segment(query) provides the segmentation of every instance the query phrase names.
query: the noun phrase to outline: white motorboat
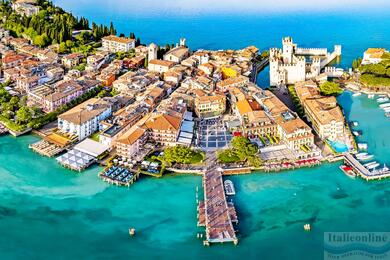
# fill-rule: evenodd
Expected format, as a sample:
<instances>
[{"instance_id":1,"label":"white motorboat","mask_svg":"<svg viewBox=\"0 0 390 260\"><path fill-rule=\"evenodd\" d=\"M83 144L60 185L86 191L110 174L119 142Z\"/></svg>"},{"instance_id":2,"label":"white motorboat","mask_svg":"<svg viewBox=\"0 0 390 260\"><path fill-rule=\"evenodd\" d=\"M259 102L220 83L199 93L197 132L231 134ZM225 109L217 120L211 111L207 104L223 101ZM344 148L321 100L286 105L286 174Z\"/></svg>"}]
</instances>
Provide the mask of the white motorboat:
<instances>
[{"instance_id":1,"label":"white motorboat","mask_svg":"<svg viewBox=\"0 0 390 260\"><path fill-rule=\"evenodd\" d=\"M368 154L363 156L362 156L358 158L358 160L363 161L365 161L370 160L374 158L374 155Z\"/></svg>"},{"instance_id":2,"label":"white motorboat","mask_svg":"<svg viewBox=\"0 0 390 260\"><path fill-rule=\"evenodd\" d=\"M380 108L384 109L390 107L390 103L386 103L379 105Z\"/></svg>"},{"instance_id":3,"label":"white motorboat","mask_svg":"<svg viewBox=\"0 0 390 260\"><path fill-rule=\"evenodd\" d=\"M381 97L377 99L377 102L380 103L384 103L390 100L389 99L388 97Z\"/></svg>"},{"instance_id":4,"label":"white motorboat","mask_svg":"<svg viewBox=\"0 0 390 260\"><path fill-rule=\"evenodd\" d=\"M381 165L378 163L375 164L372 164L372 165L365 167L369 170L371 170L376 168Z\"/></svg>"},{"instance_id":5,"label":"white motorboat","mask_svg":"<svg viewBox=\"0 0 390 260\"><path fill-rule=\"evenodd\" d=\"M358 143L358 149L361 150L367 150L368 148L368 147L367 143Z\"/></svg>"},{"instance_id":6,"label":"white motorboat","mask_svg":"<svg viewBox=\"0 0 390 260\"><path fill-rule=\"evenodd\" d=\"M357 92L352 95L352 96L357 97L355 96L360 96L362 94L359 92Z\"/></svg>"},{"instance_id":7,"label":"white motorboat","mask_svg":"<svg viewBox=\"0 0 390 260\"><path fill-rule=\"evenodd\" d=\"M226 195L235 195L235 189L232 181L231 180L228 180L224 181L224 183L225 191Z\"/></svg>"},{"instance_id":8,"label":"white motorboat","mask_svg":"<svg viewBox=\"0 0 390 260\"><path fill-rule=\"evenodd\" d=\"M377 161L372 161L374 162L371 162L364 164L364 167L368 167L372 165L377 164Z\"/></svg>"}]
</instances>

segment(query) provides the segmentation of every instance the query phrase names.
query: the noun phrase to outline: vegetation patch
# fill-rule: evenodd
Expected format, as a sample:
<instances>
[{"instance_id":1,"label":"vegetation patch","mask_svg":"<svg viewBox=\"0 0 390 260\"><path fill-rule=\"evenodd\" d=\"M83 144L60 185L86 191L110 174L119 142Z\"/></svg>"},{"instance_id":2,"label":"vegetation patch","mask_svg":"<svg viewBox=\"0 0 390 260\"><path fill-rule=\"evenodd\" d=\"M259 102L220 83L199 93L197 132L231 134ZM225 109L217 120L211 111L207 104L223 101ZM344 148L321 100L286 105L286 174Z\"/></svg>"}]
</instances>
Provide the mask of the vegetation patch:
<instances>
[{"instance_id":1,"label":"vegetation patch","mask_svg":"<svg viewBox=\"0 0 390 260\"><path fill-rule=\"evenodd\" d=\"M334 82L327 81L323 83L321 83L319 88L320 88L321 95L328 96L335 96L340 95L343 91L340 87L340 85L339 84Z\"/></svg>"},{"instance_id":2,"label":"vegetation patch","mask_svg":"<svg viewBox=\"0 0 390 260\"><path fill-rule=\"evenodd\" d=\"M233 138L231 143L233 148L217 152L217 160L222 163L231 163L246 162L250 165L255 167L259 167L262 165L262 161L258 154L258 150L257 146L251 143L249 139L241 136L238 136Z\"/></svg>"}]
</instances>

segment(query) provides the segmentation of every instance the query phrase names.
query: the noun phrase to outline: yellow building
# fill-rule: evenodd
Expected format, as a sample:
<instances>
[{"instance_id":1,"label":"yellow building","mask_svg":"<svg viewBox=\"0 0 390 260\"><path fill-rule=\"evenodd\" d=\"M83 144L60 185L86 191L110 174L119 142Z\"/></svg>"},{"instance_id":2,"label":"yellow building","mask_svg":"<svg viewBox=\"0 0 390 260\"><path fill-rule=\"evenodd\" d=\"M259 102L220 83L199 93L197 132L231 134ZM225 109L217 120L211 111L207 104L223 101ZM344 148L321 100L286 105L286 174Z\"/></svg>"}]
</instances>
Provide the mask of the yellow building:
<instances>
[{"instance_id":1,"label":"yellow building","mask_svg":"<svg viewBox=\"0 0 390 260\"><path fill-rule=\"evenodd\" d=\"M210 96L206 95L196 97L195 102L195 112L199 118L204 119L212 118L217 117L221 115L225 112L226 108L226 97L225 95L221 95L217 94L219 95L214 95Z\"/></svg>"}]
</instances>

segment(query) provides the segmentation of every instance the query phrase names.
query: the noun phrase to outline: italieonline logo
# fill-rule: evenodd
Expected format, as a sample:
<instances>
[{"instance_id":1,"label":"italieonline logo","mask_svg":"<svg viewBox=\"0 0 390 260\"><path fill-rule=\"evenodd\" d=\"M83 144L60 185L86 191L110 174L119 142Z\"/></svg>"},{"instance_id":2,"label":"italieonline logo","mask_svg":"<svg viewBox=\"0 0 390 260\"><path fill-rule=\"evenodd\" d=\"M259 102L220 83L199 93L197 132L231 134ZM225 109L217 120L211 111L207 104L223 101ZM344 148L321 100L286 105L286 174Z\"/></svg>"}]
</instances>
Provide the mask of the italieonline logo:
<instances>
[{"instance_id":1,"label":"italieonline logo","mask_svg":"<svg viewBox=\"0 0 390 260\"><path fill-rule=\"evenodd\" d=\"M381 259L385 260L390 259L390 232L324 232L324 260L333 259L353 260L368 259Z\"/></svg>"}]
</instances>

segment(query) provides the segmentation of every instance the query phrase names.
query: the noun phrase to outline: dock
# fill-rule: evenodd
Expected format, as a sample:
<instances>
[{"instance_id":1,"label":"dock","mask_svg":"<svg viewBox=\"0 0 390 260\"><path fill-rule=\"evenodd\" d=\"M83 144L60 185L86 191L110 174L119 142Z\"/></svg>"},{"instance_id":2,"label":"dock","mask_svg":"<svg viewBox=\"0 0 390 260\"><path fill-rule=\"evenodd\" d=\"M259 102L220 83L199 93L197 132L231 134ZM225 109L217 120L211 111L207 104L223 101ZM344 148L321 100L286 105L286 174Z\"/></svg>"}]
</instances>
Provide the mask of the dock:
<instances>
[{"instance_id":1,"label":"dock","mask_svg":"<svg viewBox=\"0 0 390 260\"><path fill-rule=\"evenodd\" d=\"M204 191L204 202L200 202L198 206L199 217L198 220L198 225L204 225L206 228L206 241L204 241L205 246L211 243L219 243L232 242L237 245L238 241L233 225L233 222L237 222L237 215L234 206L232 202L227 202L223 183L222 172L214 165L209 166L204 175L203 181Z\"/></svg>"},{"instance_id":2,"label":"dock","mask_svg":"<svg viewBox=\"0 0 390 260\"><path fill-rule=\"evenodd\" d=\"M390 171L370 171L365 167L352 155L348 153L344 155L344 158L345 164L349 165L357 175L366 180L379 180L381 179L390 177Z\"/></svg>"}]
</instances>

